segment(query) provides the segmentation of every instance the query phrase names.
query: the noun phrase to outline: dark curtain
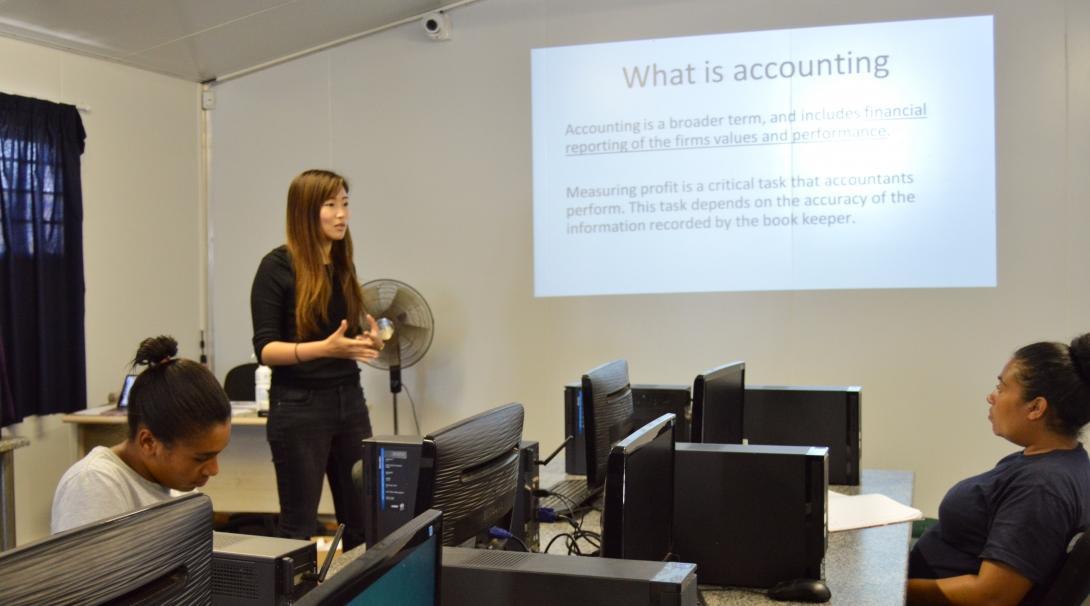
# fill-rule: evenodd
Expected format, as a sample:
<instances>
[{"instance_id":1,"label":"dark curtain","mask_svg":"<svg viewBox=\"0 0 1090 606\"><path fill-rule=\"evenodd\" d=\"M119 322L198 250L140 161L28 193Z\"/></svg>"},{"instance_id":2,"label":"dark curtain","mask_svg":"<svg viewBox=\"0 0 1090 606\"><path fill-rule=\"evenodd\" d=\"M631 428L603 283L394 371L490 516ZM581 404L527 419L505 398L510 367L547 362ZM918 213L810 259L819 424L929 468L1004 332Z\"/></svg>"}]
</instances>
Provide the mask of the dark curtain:
<instances>
[{"instance_id":1,"label":"dark curtain","mask_svg":"<svg viewBox=\"0 0 1090 606\"><path fill-rule=\"evenodd\" d=\"M84 292L80 158L84 148L85 132L76 107L0 93L0 362L0 410L3 426L20 421L27 416L76 411L86 406L86 371L84 321Z\"/></svg>"}]
</instances>

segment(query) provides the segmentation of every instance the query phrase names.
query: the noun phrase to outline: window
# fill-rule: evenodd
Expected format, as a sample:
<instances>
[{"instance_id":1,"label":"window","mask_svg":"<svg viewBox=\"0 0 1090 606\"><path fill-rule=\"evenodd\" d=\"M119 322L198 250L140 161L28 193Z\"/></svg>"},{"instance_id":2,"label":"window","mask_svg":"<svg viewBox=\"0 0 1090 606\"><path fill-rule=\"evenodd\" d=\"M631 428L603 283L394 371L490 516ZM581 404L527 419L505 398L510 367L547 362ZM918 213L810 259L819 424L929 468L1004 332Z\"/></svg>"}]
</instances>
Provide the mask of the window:
<instances>
[{"instance_id":1,"label":"window","mask_svg":"<svg viewBox=\"0 0 1090 606\"><path fill-rule=\"evenodd\" d=\"M21 421L25 416L75 411L86 406L86 374L84 324L84 288L82 242L82 203L80 157L84 148L85 131L76 107L0 93L0 414L3 426Z\"/></svg>"}]
</instances>

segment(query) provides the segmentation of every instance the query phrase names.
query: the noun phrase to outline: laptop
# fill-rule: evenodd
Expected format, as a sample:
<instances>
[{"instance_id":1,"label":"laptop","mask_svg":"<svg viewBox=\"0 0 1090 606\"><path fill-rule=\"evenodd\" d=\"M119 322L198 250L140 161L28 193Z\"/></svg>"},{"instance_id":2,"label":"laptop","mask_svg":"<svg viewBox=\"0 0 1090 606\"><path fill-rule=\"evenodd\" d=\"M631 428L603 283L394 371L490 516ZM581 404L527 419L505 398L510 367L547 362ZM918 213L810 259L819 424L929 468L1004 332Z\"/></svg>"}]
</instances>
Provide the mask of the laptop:
<instances>
[{"instance_id":1,"label":"laptop","mask_svg":"<svg viewBox=\"0 0 1090 606\"><path fill-rule=\"evenodd\" d=\"M131 388L135 381L137 375L133 374L129 374L124 377L122 388L119 393L117 407L106 411L102 415L111 416L127 415L128 405Z\"/></svg>"}]
</instances>

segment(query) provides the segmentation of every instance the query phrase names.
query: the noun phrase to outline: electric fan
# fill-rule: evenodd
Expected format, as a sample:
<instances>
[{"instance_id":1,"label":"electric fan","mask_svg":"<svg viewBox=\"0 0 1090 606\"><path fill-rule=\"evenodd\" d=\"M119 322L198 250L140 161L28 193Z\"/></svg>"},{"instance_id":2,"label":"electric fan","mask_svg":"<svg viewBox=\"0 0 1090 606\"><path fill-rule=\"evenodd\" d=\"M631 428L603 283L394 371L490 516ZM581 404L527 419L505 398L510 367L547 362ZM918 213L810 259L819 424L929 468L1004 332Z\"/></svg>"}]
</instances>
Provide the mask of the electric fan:
<instances>
[{"instance_id":1,"label":"electric fan","mask_svg":"<svg viewBox=\"0 0 1090 606\"><path fill-rule=\"evenodd\" d=\"M418 362L429 349L433 338L434 319L428 304L419 292L407 284L394 279L376 279L362 284L363 309L380 323L380 332L389 332L389 324L392 324L392 331L378 357L367 362L368 366L389 371L389 381L393 402L393 418L394 434L398 435L398 419L397 396L402 390L401 370Z\"/></svg>"}]
</instances>

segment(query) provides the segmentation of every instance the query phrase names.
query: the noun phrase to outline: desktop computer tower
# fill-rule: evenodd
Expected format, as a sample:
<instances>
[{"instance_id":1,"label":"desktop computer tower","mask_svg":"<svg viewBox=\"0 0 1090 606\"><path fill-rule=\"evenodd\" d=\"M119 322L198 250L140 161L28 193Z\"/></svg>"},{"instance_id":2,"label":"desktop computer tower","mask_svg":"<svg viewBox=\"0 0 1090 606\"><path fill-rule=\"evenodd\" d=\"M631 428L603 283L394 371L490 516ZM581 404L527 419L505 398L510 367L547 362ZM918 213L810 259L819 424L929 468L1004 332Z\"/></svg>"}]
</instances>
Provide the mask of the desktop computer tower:
<instances>
[{"instance_id":1,"label":"desktop computer tower","mask_svg":"<svg viewBox=\"0 0 1090 606\"><path fill-rule=\"evenodd\" d=\"M688 385L666 385L638 384L631 386L632 392L634 417L631 427L638 428L666 413L676 414L675 430L678 441L689 442L691 433L691 391ZM570 475L586 475L586 444L582 413L581 385L577 383L565 385L564 404L565 437L574 435L574 439L565 450L565 472Z\"/></svg>"},{"instance_id":2,"label":"desktop computer tower","mask_svg":"<svg viewBox=\"0 0 1090 606\"><path fill-rule=\"evenodd\" d=\"M310 541L218 532L214 532L211 568L212 602L213 606L288 606L316 585L312 579L317 569L317 547Z\"/></svg>"},{"instance_id":3,"label":"desktop computer tower","mask_svg":"<svg viewBox=\"0 0 1090 606\"><path fill-rule=\"evenodd\" d=\"M800 578L822 579L827 537L827 449L819 447L771 446L676 443L674 491L673 550L681 561L695 563L701 584L759 587L769 587L778 582Z\"/></svg>"},{"instance_id":4,"label":"desktop computer tower","mask_svg":"<svg viewBox=\"0 0 1090 606\"><path fill-rule=\"evenodd\" d=\"M363 440L363 464L365 523L365 540L367 545L373 545L392 532L415 518L416 499L423 440L421 436L377 436Z\"/></svg>"},{"instance_id":5,"label":"desktop computer tower","mask_svg":"<svg viewBox=\"0 0 1090 606\"><path fill-rule=\"evenodd\" d=\"M639 428L667 413L675 413L675 435L677 441L688 442L691 438L691 387L686 385L670 385L638 384L632 386L633 407L634 415L632 427Z\"/></svg>"},{"instance_id":6,"label":"desktop computer tower","mask_svg":"<svg viewBox=\"0 0 1090 606\"><path fill-rule=\"evenodd\" d=\"M608 606L695 606L698 602L696 567L691 563L645 561L444 547L442 552L441 603L445 606L554 606L558 604Z\"/></svg>"},{"instance_id":7,"label":"desktop computer tower","mask_svg":"<svg viewBox=\"0 0 1090 606\"><path fill-rule=\"evenodd\" d=\"M829 448L829 484L859 485L861 452L861 388L857 386L837 387L747 385L745 391L744 419L743 424L745 436L749 444L763 444L809 446L824 446Z\"/></svg>"},{"instance_id":8,"label":"desktop computer tower","mask_svg":"<svg viewBox=\"0 0 1090 606\"><path fill-rule=\"evenodd\" d=\"M511 519L511 533L521 540L533 551L537 551L539 547L539 525L536 514L538 507L538 498L532 493L539 488L539 478L537 460L539 460L539 445L537 441L523 441L519 445L519 454L518 489Z\"/></svg>"}]
</instances>

